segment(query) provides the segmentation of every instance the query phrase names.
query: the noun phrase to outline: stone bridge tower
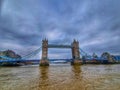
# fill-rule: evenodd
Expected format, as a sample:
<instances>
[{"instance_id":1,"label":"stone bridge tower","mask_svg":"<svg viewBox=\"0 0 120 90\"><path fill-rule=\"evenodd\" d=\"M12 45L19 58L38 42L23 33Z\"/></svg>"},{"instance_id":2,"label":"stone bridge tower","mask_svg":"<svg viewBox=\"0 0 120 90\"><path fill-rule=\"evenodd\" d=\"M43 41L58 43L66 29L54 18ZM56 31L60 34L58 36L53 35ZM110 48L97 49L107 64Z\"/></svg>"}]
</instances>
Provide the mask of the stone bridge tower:
<instances>
[{"instance_id":1,"label":"stone bridge tower","mask_svg":"<svg viewBox=\"0 0 120 90\"><path fill-rule=\"evenodd\" d=\"M44 40L42 40L42 56L40 62L40 66L49 66L48 55L48 40L46 39Z\"/></svg>"},{"instance_id":2,"label":"stone bridge tower","mask_svg":"<svg viewBox=\"0 0 120 90\"><path fill-rule=\"evenodd\" d=\"M81 64L80 61L81 63L80 57L79 44L79 42L75 40L74 40L72 44L71 43L72 49L71 47L72 51L72 55L73 61L71 63L72 65L77 64Z\"/></svg>"}]
</instances>

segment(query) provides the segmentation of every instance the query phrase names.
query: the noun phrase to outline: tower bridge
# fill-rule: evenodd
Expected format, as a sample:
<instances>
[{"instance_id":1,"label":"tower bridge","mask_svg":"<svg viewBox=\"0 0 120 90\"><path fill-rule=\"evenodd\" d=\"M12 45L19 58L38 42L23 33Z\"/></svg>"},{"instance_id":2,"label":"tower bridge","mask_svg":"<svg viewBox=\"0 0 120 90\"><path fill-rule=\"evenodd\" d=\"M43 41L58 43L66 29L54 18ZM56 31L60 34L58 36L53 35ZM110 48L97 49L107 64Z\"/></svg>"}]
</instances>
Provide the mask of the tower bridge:
<instances>
[{"instance_id":1,"label":"tower bridge","mask_svg":"<svg viewBox=\"0 0 120 90\"><path fill-rule=\"evenodd\" d=\"M76 40L75 40L70 44L72 45L66 45L60 44L62 45L53 44L49 44L47 39L43 39L45 40L42 40L42 56L40 62L40 66L48 66L49 65L48 52L48 48L67 48L71 49L72 57L71 65L72 63L72 65L79 64L81 63L80 56L79 46L79 42Z\"/></svg>"},{"instance_id":2,"label":"tower bridge","mask_svg":"<svg viewBox=\"0 0 120 90\"><path fill-rule=\"evenodd\" d=\"M42 45L37 49L30 53L26 55L21 58L12 58L1 54L0 57L0 65L4 65L4 63L23 63L36 62L38 63L39 61L39 65L42 66L48 66L49 64L49 62L59 60L59 61L64 59L49 59L48 54L49 47L50 48L58 48L62 49L63 48L70 49L71 51L72 58L68 60L68 59L65 60L71 62L72 65L79 65L85 62L88 62L88 59L91 63L91 59L93 61L95 60L99 62L102 62L108 60L109 62L113 62L111 60L113 59L115 62L117 59L118 63L120 61L120 57L119 59L120 56L113 56L112 57L108 54L106 54L106 53L101 56L103 57L99 57L95 58L92 56L88 54L83 50L79 47L79 42L77 40L73 40L73 42L72 43L68 45L62 44L49 44L47 39L43 39L45 40L42 40ZM33 59L33 60L29 58L36 56L38 54L39 54L40 51L42 51L42 54L40 59ZM82 56L82 61L80 57Z\"/></svg>"}]
</instances>

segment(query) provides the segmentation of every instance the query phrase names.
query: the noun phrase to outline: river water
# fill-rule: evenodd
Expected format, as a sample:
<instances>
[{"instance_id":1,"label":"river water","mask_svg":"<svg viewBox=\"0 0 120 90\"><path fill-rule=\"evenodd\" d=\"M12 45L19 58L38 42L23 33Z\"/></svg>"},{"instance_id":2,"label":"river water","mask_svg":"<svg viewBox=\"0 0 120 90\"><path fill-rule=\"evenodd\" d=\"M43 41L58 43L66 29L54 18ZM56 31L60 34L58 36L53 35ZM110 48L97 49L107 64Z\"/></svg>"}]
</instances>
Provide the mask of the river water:
<instances>
[{"instance_id":1,"label":"river water","mask_svg":"<svg viewBox=\"0 0 120 90\"><path fill-rule=\"evenodd\" d=\"M120 90L120 65L86 65L76 66L72 66L68 64L57 64L55 65L53 64L48 67L40 67L37 65L32 65L16 67L0 67L0 90Z\"/></svg>"}]
</instances>

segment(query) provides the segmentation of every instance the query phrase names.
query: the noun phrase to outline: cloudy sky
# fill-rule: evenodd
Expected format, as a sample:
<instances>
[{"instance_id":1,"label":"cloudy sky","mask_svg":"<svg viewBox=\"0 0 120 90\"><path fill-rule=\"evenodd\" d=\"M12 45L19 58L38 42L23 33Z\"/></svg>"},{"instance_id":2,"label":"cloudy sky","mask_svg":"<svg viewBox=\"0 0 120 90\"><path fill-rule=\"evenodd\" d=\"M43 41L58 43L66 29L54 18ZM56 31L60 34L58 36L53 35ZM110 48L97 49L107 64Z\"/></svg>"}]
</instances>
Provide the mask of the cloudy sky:
<instances>
[{"instance_id":1,"label":"cloudy sky","mask_svg":"<svg viewBox=\"0 0 120 90\"><path fill-rule=\"evenodd\" d=\"M41 40L46 37L49 41L49 43L62 44L70 44L74 40L72 39L77 39L80 43L80 47L85 51L88 53L92 54L94 52L98 54L99 56L102 52L106 51L110 52L112 54L120 54L120 0L0 0L0 50L4 50L9 49L14 50L19 54L24 55L40 47L41 45ZM59 49L50 49L49 52L49 57L52 58L69 58L69 55L71 55L71 50Z\"/></svg>"}]
</instances>

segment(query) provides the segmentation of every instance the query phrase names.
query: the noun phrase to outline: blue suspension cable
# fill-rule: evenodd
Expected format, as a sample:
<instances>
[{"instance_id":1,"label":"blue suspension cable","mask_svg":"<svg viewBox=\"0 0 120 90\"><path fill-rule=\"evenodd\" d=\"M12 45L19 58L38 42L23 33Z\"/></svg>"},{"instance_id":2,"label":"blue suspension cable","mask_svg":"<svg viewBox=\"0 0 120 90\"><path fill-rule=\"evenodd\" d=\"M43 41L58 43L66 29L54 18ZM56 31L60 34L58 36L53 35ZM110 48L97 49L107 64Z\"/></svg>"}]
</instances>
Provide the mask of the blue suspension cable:
<instances>
[{"instance_id":1,"label":"blue suspension cable","mask_svg":"<svg viewBox=\"0 0 120 90\"><path fill-rule=\"evenodd\" d=\"M36 50L22 57L22 59L26 59L34 56L40 52L41 51L41 47Z\"/></svg>"}]
</instances>

